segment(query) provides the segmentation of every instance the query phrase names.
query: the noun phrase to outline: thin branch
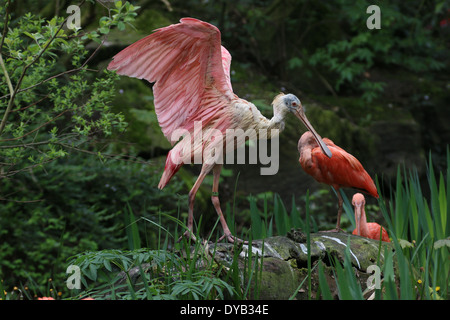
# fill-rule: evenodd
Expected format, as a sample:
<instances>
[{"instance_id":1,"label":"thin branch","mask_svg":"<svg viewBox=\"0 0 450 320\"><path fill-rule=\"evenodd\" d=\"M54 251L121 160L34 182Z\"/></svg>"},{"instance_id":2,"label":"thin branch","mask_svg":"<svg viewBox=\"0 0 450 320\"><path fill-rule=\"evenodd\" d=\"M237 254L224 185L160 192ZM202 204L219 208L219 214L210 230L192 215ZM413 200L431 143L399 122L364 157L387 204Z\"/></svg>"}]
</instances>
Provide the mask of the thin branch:
<instances>
[{"instance_id":1,"label":"thin branch","mask_svg":"<svg viewBox=\"0 0 450 320\"><path fill-rule=\"evenodd\" d=\"M4 40L8 31L8 27L9 16L10 0L8 0L8 2L6 6L5 19L4 26L2 34L2 38L0 44L0 54L1 54L4 42Z\"/></svg>"},{"instance_id":2,"label":"thin branch","mask_svg":"<svg viewBox=\"0 0 450 320\"><path fill-rule=\"evenodd\" d=\"M1 198L0 196L0 201L5 201L19 203L30 203L41 202L45 200L43 199L31 200L16 200L5 198Z\"/></svg>"},{"instance_id":3,"label":"thin branch","mask_svg":"<svg viewBox=\"0 0 450 320\"><path fill-rule=\"evenodd\" d=\"M20 89L19 89L17 93L23 92L38 86L55 78L57 78L66 74L77 72L83 69L87 64L95 55L98 51L103 45L106 40L106 35L99 45L94 51L84 62L80 67L70 70L65 71L58 74L50 77L37 83L26 88ZM86 68L85 70L90 71L98 72L98 70ZM11 94L7 94L5 95L0 97L0 99L2 99L9 96Z\"/></svg>"},{"instance_id":4,"label":"thin branch","mask_svg":"<svg viewBox=\"0 0 450 320\"><path fill-rule=\"evenodd\" d=\"M10 0L8 0L5 11L5 18L4 27L0 44L0 63L5 76L11 95L13 92L13 87L7 71L2 57L2 50L5 38L8 30L7 27L9 18L9 14Z\"/></svg>"},{"instance_id":5,"label":"thin branch","mask_svg":"<svg viewBox=\"0 0 450 320\"><path fill-rule=\"evenodd\" d=\"M40 129L60 117L65 113L69 111L70 110L65 110L50 120L44 123L38 127L34 129L19 137L14 138L4 139L0 140L0 142L13 141L19 140Z\"/></svg>"},{"instance_id":6,"label":"thin branch","mask_svg":"<svg viewBox=\"0 0 450 320\"><path fill-rule=\"evenodd\" d=\"M7 6L5 10L5 18L4 27L0 44L0 61L1 67L4 73L10 91L11 97L6 110L3 118L0 124L0 135L3 130L6 124L6 120L8 115L12 108L13 103L12 98L14 95L14 90L5 65L2 56L1 52L2 52L4 42L8 30L7 26L8 24L9 16L10 0L8 0Z\"/></svg>"},{"instance_id":7,"label":"thin branch","mask_svg":"<svg viewBox=\"0 0 450 320\"><path fill-rule=\"evenodd\" d=\"M31 107L36 105L49 97L49 95L47 95L42 98L34 102L29 105L28 106L13 110L10 112L14 113L16 112L25 110Z\"/></svg>"},{"instance_id":8,"label":"thin branch","mask_svg":"<svg viewBox=\"0 0 450 320\"><path fill-rule=\"evenodd\" d=\"M98 155L98 152L83 149L78 146L70 145L66 143L60 142L63 141L52 142L49 140L43 141L38 142L28 143L22 145L0 146L0 149L17 148L33 148L37 146L44 145L52 144L54 145L63 147L67 149L71 149L75 151L92 155ZM121 154L109 154L101 153L102 157L123 161L141 164L149 164L149 161L140 160L136 157L131 155ZM12 164L7 164L10 165Z\"/></svg>"},{"instance_id":9,"label":"thin branch","mask_svg":"<svg viewBox=\"0 0 450 320\"><path fill-rule=\"evenodd\" d=\"M69 18L69 16L64 19L64 20L55 33L46 44L37 56L28 64L23 68L21 75L17 83L15 88L11 94L9 102L6 110L2 120L0 124L0 136L5 128L8 116L11 111L14 101L15 97L19 91L22 82L28 69L37 61L41 58L45 51L46 51L57 36L64 26ZM84 4L85 0L83 0L79 6L81 6ZM3 37L2 40L3 42Z\"/></svg>"},{"instance_id":10,"label":"thin branch","mask_svg":"<svg viewBox=\"0 0 450 320\"><path fill-rule=\"evenodd\" d=\"M75 133L69 133L59 137L58 143L50 140L47 140L35 142L22 143L13 145L0 145L0 149L22 148L29 148L42 145L54 144L56 145L62 143L61 141L67 140L75 137L78 135Z\"/></svg>"},{"instance_id":11,"label":"thin branch","mask_svg":"<svg viewBox=\"0 0 450 320\"><path fill-rule=\"evenodd\" d=\"M0 149L4 149L19 148L28 148L37 146L42 145L47 145L51 143L50 139L45 141L41 141L37 142L28 143L13 145L0 145Z\"/></svg>"},{"instance_id":12,"label":"thin branch","mask_svg":"<svg viewBox=\"0 0 450 320\"><path fill-rule=\"evenodd\" d=\"M143 164L147 164L148 166L149 162L148 161L138 160L137 161L138 157L133 156L124 154L109 154L101 153L101 156L106 158L129 162L134 163ZM64 143L56 142L55 145L59 145L68 149L70 149L74 150L78 152L84 153L92 155L98 155L98 152L82 149L75 146L69 145Z\"/></svg>"},{"instance_id":13,"label":"thin branch","mask_svg":"<svg viewBox=\"0 0 450 320\"><path fill-rule=\"evenodd\" d=\"M18 90L17 94L28 90L38 86L55 78L57 78L66 74L77 72L83 69L84 65L83 63L83 66L79 67L78 68L62 72L56 75L50 77L35 84L25 88ZM86 68L85 70L89 71L98 72L98 71L99 70ZM0 97L0 99L10 96L10 94L6 94L6 95Z\"/></svg>"},{"instance_id":14,"label":"thin branch","mask_svg":"<svg viewBox=\"0 0 450 320\"><path fill-rule=\"evenodd\" d=\"M49 159L44 161L40 163L34 164L24 168L13 171L9 171L9 170L5 173L0 173L0 178L6 178L14 175L23 171L29 170L43 165L51 162L61 157L54 157L56 158Z\"/></svg>"},{"instance_id":15,"label":"thin branch","mask_svg":"<svg viewBox=\"0 0 450 320\"><path fill-rule=\"evenodd\" d=\"M4 73L6 80L7 83L10 91L10 94L13 94L14 90L8 73L6 69L6 67L3 60L1 52L0 53L0 65Z\"/></svg>"},{"instance_id":16,"label":"thin branch","mask_svg":"<svg viewBox=\"0 0 450 320\"><path fill-rule=\"evenodd\" d=\"M6 121L8 117L8 116L11 111L16 93L16 92L14 89L11 94L10 101L9 99L8 105L1 122L0 125L0 136L3 131L3 130L6 125ZM4 61L2 60L1 60L2 62ZM7 73L5 73L6 76ZM4 71L6 72L6 70Z\"/></svg>"},{"instance_id":17,"label":"thin branch","mask_svg":"<svg viewBox=\"0 0 450 320\"><path fill-rule=\"evenodd\" d=\"M14 99L20 88L20 86L24 78L27 71L37 60L41 58L41 57L48 48L64 25L67 22L68 18L68 16L60 26L53 37L50 39L41 51L32 61L23 68L21 75L17 83L15 88L12 92L10 96L10 99L6 110L3 116L3 118L0 124L0 135L1 135L6 125L7 119L14 103Z\"/></svg>"}]
</instances>

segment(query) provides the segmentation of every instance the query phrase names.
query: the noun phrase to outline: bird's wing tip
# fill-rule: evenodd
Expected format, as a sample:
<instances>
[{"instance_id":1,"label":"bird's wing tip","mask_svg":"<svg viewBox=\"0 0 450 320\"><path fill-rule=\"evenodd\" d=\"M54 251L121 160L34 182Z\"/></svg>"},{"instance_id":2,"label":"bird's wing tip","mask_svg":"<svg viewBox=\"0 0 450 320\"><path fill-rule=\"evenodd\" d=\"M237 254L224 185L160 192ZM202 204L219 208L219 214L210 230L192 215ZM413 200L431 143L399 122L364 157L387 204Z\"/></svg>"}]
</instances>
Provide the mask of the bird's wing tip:
<instances>
[{"instance_id":1,"label":"bird's wing tip","mask_svg":"<svg viewBox=\"0 0 450 320\"><path fill-rule=\"evenodd\" d=\"M220 30L214 25L208 22L200 20L195 18L189 17L185 17L180 19L180 23L183 24L200 27L204 27L212 31L216 32L220 34Z\"/></svg>"},{"instance_id":2,"label":"bird's wing tip","mask_svg":"<svg viewBox=\"0 0 450 320\"><path fill-rule=\"evenodd\" d=\"M106 69L110 71L112 70L116 70L117 68L116 69L116 64L115 62L117 61L114 61L114 57L108 65Z\"/></svg>"}]
</instances>

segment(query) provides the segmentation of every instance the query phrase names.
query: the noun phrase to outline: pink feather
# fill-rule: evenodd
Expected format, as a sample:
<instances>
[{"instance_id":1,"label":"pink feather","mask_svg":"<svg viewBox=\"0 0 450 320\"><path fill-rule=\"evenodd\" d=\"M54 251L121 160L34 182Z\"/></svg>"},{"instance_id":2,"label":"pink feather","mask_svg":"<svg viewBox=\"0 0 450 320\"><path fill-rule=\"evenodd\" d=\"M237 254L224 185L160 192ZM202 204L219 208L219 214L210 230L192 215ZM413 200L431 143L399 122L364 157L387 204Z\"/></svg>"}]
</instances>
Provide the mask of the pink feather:
<instances>
[{"instance_id":1,"label":"pink feather","mask_svg":"<svg viewBox=\"0 0 450 320\"><path fill-rule=\"evenodd\" d=\"M169 140L174 130L182 128L193 130L193 122L200 121L204 127L216 119L225 115L222 111L227 108L229 100L234 97L230 80L230 73L231 55L221 44L220 31L215 27L207 23L191 18L182 18L180 23L159 29L154 33L134 43L117 54L108 66L108 70L116 70L118 74L147 80L151 82L156 82L153 88L156 114L163 133ZM206 103L205 98L214 99L214 104Z\"/></svg>"}]
</instances>

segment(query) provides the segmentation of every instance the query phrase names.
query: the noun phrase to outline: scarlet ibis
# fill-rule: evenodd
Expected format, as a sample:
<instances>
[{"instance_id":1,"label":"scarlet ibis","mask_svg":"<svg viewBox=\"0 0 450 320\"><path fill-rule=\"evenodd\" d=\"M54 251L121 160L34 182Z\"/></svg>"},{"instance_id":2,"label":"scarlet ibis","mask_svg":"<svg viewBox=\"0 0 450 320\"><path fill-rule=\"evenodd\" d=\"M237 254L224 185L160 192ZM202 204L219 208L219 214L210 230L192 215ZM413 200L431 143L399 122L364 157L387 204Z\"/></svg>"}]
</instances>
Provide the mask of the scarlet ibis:
<instances>
[{"instance_id":1,"label":"scarlet ibis","mask_svg":"<svg viewBox=\"0 0 450 320\"><path fill-rule=\"evenodd\" d=\"M352 205L354 206L356 227L353 231L353 235L358 235L372 239L379 240L381 235L381 240L386 242L390 242L388 234L386 230L381 226L377 223L367 223L365 211L365 200L364 196L360 193L356 193L352 199Z\"/></svg>"},{"instance_id":2,"label":"scarlet ibis","mask_svg":"<svg viewBox=\"0 0 450 320\"><path fill-rule=\"evenodd\" d=\"M338 146L331 140L327 138L323 138L323 142L327 145L333 156L331 158L324 156L319 146L313 137L309 132L305 132L298 141L298 148L300 155L299 161L304 171L310 175L319 182L327 184L334 188L338 197L338 211L336 228L328 231L343 231L340 227L340 219L342 211L343 201L342 197L339 192L339 188L346 187L355 188L364 191L377 198L379 197L375 184L369 175L358 160L353 156Z\"/></svg>"},{"instance_id":3,"label":"scarlet ibis","mask_svg":"<svg viewBox=\"0 0 450 320\"><path fill-rule=\"evenodd\" d=\"M154 103L158 121L164 135L174 146L168 154L166 159L165 168L158 186L161 190L183 164L198 160L202 163L201 171L189 194L187 230L184 235L195 240L193 233L194 202L197 191L208 173L213 171L212 202L220 220L224 233L220 240L224 238L231 242L242 240L232 235L222 213L218 196L219 179L223 164L215 160L226 150L226 144L231 142L225 139L227 130L240 129L242 133L250 129L255 130L257 139L270 139L284 128L284 117L290 112L297 116L304 124L327 156L331 158L331 153L309 122L299 99L294 94L278 94L272 102L274 115L270 120L264 117L254 104L240 98L233 93L230 78L231 55L221 44L221 35L219 29L208 23L192 18L182 18L179 23L162 28L129 46L114 56L113 60L108 66L108 70L116 70L118 74L146 80L153 83ZM243 144L243 139L237 139L234 149ZM179 142L180 132L184 132L184 138ZM200 124L200 130L196 130L196 125ZM204 152L212 149L216 152Z\"/></svg>"}]
</instances>

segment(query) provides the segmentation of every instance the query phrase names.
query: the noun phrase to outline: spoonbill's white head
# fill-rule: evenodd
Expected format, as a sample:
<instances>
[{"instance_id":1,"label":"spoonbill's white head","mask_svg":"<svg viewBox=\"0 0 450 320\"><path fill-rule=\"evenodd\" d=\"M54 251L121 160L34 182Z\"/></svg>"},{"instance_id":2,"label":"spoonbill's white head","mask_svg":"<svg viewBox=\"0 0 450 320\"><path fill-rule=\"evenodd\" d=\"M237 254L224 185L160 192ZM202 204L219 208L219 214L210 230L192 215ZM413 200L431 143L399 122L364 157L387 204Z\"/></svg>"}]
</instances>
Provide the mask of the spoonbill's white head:
<instances>
[{"instance_id":1,"label":"spoonbill's white head","mask_svg":"<svg viewBox=\"0 0 450 320\"><path fill-rule=\"evenodd\" d=\"M306 116L304 109L299 99L295 95L291 94L285 94L281 93L275 97L273 103L274 111L274 115L278 115L277 114L283 118L289 112L293 113L296 117L300 119L309 131L313 134L314 138L322 150L322 152L330 158L331 158L332 154L328 147L325 144L320 136L313 127L310 123Z\"/></svg>"}]
</instances>

